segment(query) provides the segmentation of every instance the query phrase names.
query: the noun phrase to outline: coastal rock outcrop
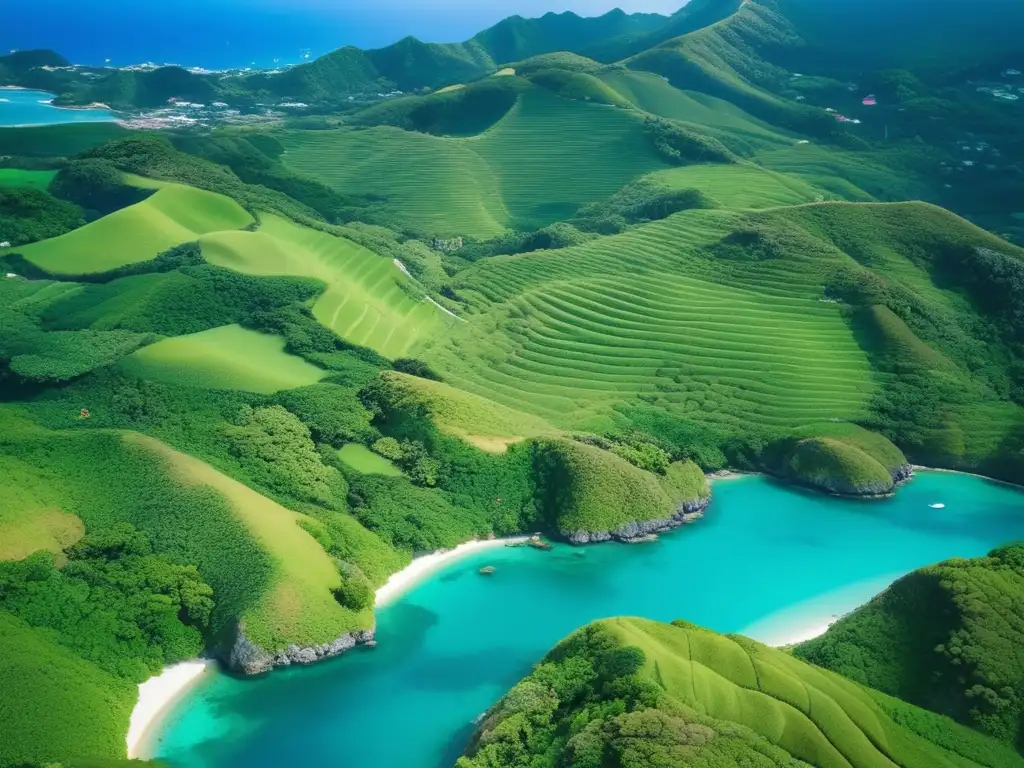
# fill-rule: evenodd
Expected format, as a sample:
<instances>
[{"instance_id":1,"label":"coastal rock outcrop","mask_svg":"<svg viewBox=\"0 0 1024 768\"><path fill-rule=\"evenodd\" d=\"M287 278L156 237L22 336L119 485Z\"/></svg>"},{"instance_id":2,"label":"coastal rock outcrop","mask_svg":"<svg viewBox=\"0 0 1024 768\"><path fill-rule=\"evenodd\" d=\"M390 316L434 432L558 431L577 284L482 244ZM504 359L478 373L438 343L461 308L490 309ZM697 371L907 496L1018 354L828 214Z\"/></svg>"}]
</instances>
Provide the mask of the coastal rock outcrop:
<instances>
[{"instance_id":1,"label":"coastal rock outcrop","mask_svg":"<svg viewBox=\"0 0 1024 768\"><path fill-rule=\"evenodd\" d=\"M573 544L580 545L605 542L613 540L629 543L644 540L651 535L668 531L693 522L701 517L711 501L711 496L682 502L670 517L641 521L632 521L614 530L594 532L582 531L562 532L562 536Z\"/></svg>"},{"instance_id":2,"label":"coastal rock outcrop","mask_svg":"<svg viewBox=\"0 0 1024 768\"><path fill-rule=\"evenodd\" d=\"M374 642L374 628L344 634L331 642L319 645L302 647L294 644L274 653L269 652L247 637L242 627L237 627L234 640L222 653L221 658L229 670L237 674L248 676L263 674L275 668L295 664L307 664L340 655L359 645L368 645Z\"/></svg>"},{"instance_id":3,"label":"coastal rock outcrop","mask_svg":"<svg viewBox=\"0 0 1024 768\"><path fill-rule=\"evenodd\" d=\"M892 477L894 485L898 485L910 481L914 475L914 470L911 464L907 463L898 467L892 471Z\"/></svg>"}]
</instances>

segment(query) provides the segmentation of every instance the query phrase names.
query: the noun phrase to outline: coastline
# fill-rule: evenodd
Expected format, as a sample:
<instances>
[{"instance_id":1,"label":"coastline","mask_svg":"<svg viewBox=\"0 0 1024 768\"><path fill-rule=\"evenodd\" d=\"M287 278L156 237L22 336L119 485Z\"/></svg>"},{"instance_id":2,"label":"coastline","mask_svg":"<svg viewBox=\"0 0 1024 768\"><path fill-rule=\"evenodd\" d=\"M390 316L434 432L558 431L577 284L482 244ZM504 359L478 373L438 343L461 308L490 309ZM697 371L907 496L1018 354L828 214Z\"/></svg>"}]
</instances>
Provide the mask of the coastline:
<instances>
[{"instance_id":1,"label":"coastline","mask_svg":"<svg viewBox=\"0 0 1024 768\"><path fill-rule=\"evenodd\" d=\"M472 554L489 549L503 547L513 544L521 544L529 541L530 536L519 536L466 542L448 550L442 550L416 558L405 568L389 577L388 581L376 591L375 607L380 607L392 602L428 576L450 563Z\"/></svg>"},{"instance_id":2,"label":"coastline","mask_svg":"<svg viewBox=\"0 0 1024 768\"><path fill-rule=\"evenodd\" d=\"M174 706L179 702L205 677L215 670L217 664L211 659L196 659L167 667L158 675L150 678L139 685L139 698L131 713L129 727L126 737L127 759L146 759L156 729Z\"/></svg>"},{"instance_id":3,"label":"coastline","mask_svg":"<svg viewBox=\"0 0 1024 768\"><path fill-rule=\"evenodd\" d=\"M962 475L980 479L997 484L1020 490L1024 490L1024 484L1018 484L976 473L968 472L960 470L948 469L931 467L920 465L912 465L915 472L919 471Z\"/></svg>"}]
</instances>

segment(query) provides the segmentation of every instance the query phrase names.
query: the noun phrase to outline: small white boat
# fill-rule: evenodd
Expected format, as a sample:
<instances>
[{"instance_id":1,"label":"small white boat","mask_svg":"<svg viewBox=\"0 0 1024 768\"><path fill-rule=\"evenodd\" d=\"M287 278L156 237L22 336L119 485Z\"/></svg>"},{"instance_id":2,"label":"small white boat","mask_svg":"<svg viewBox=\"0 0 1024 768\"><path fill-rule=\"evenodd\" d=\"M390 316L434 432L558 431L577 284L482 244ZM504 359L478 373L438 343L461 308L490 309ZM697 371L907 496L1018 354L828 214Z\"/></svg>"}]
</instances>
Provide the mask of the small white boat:
<instances>
[{"instance_id":1,"label":"small white boat","mask_svg":"<svg viewBox=\"0 0 1024 768\"><path fill-rule=\"evenodd\" d=\"M929 507L933 509L944 509L946 505L942 503L933 503L935 504L930 504Z\"/></svg>"}]
</instances>

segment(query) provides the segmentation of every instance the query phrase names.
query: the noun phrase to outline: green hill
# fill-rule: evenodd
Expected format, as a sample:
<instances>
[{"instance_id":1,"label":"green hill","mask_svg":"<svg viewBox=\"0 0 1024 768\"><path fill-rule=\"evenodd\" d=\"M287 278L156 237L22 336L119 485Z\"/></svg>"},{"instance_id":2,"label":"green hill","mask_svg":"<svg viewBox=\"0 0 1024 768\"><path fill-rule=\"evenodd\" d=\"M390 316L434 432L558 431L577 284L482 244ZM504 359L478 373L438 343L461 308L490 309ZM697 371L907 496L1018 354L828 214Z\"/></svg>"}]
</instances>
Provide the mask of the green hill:
<instances>
[{"instance_id":1,"label":"green hill","mask_svg":"<svg viewBox=\"0 0 1024 768\"><path fill-rule=\"evenodd\" d=\"M569 248L485 260L459 273L454 284L471 322L454 328L451 340L433 343L426 355L454 384L568 428L602 430L617 419L655 410L724 436L761 428L767 436L826 421L850 421L875 427L920 462L936 461L963 467L996 467L1004 445L1019 428L1022 410L1007 397L1010 369L998 367L999 355L984 372L970 365L967 350L984 337L997 346L1016 343L1011 337L980 331L989 321L1007 329L1004 304L993 304L1002 280L988 270L989 290L968 295L950 287L941 270L961 270L993 259L1012 271L1020 252L945 212L923 205L865 206L834 204L781 208L753 214L720 209L686 211L626 233ZM729 176L743 172L740 167L696 167L678 172ZM872 306L883 304L892 321L881 326ZM908 402L931 402L931 406L906 410ZM974 393L968 403L953 388Z\"/></svg>"},{"instance_id":2,"label":"green hill","mask_svg":"<svg viewBox=\"0 0 1024 768\"><path fill-rule=\"evenodd\" d=\"M412 280L391 261L349 241L299 226L279 217L265 214L256 232L227 231L211 234L200 239L203 256L211 263L250 275L311 277L322 281L327 287L312 306L313 316L340 337L358 345L372 349L387 357L400 358L424 339L445 327L449 320L442 311L419 295Z\"/></svg>"},{"instance_id":3,"label":"green hill","mask_svg":"<svg viewBox=\"0 0 1024 768\"><path fill-rule=\"evenodd\" d=\"M535 669L488 712L458 768L531 764L565 764L613 768L690 765L709 766L761 765L784 766L899 766L929 768L958 766L1008 768L1024 764L1024 760L1011 749L946 718L915 707L740 636L722 636L679 620L670 625L634 618L613 618L590 625L558 644Z\"/></svg>"},{"instance_id":4,"label":"green hill","mask_svg":"<svg viewBox=\"0 0 1024 768\"><path fill-rule=\"evenodd\" d=\"M1024 624L1024 546L1016 545L992 552L988 557L969 560L957 559L922 569L902 578L869 603L835 623L824 636L797 646L794 653L800 658L836 672L865 685L951 717L1019 749L1023 732L1024 664L1019 633Z\"/></svg>"},{"instance_id":5,"label":"green hill","mask_svg":"<svg viewBox=\"0 0 1024 768\"><path fill-rule=\"evenodd\" d=\"M226 197L202 190L175 184L154 183L158 188L155 193L142 202L115 212L62 236L18 248L17 252L34 265L52 274L77 275L104 272L133 263L146 261L173 247L196 239L203 234L224 229L240 229L253 223L253 218L236 202Z\"/></svg>"}]
</instances>

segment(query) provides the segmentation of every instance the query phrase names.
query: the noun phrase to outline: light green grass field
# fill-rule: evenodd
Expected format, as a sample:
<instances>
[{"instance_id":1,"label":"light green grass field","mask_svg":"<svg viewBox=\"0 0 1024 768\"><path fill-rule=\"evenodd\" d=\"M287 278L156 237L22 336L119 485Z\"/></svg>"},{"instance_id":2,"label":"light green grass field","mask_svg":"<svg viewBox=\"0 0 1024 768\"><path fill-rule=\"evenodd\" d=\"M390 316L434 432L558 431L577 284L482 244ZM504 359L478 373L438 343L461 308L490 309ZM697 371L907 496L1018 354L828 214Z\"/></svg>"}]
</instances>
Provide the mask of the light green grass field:
<instances>
[{"instance_id":1,"label":"light green grass field","mask_svg":"<svg viewBox=\"0 0 1024 768\"><path fill-rule=\"evenodd\" d=\"M384 375L389 383L404 391L407 397L426 408L435 424L444 432L463 439L487 452L503 453L509 445L528 438L556 436L561 432L545 420L525 412L514 410L482 396L461 390L447 384L396 372L389 372Z\"/></svg>"},{"instance_id":2,"label":"light green grass field","mask_svg":"<svg viewBox=\"0 0 1024 768\"><path fill-rule=\"evenodd\" d=\"M844 199L855 202L892 201L927 199L930 194L929 187L914 178L914 174L902 173L893 170L896 165L887 165L879 161L878 156L871 157L833 147L827 147L811 143L763 150L756 155L757 162L771 170L794 177L801 178Z\"/></svg>"},{"instance_id":3,"label":"light green grass field","mask_svg":"<svg viewBox=\"0 0 1024 768\"><path fill-rule=\"evenodd\" d=\"M466 235L485 238L501 233L508 225L511 218L502 201L498 183L481 157L456 140L409 132L391 127L377 127L363 130L348 130L289 132L278 136L288 151L280 158L289 167L324 183L343 193L372 195L382 198L391 216L418 229L442 235Z\"/></svg>"},{"instance_id":4,"label":"light green grass field","mask_svg":"<svg viewBox=\"0 0 1024 768\"><path fill-rule=\"evenodd\" d=\"M287 132L278 136L288 150L281 160L294 169L319 180L344 193L377 195L385 199L389 216L398 222L434 234L490 237L510 227L537 228L571 216L581 205L607 197L642 175L667 166L645 135L640 112L560 98L539 87L526 90L509 113L491 129L471 138L443 138L385 127L357 130Z\"/></svg>"},{"instance_id":5,"label":"light green grass field","mask_svg":"<svg viewBox=\"0 0 1024 768\"><path fill-rule=\"evenodd\" d=\"M46 190L57 172L52 170L31 170L0 168L0 187L29 187Z\"/></svg>"},{"instance_id":6,"label":"light green grass field","mask_svg":"<svg viewBox=\"0 0 1024 768\"><path fill-rule=\"evenodd\" d=\"M389 460L377 454L360 444L350 443L338 450L338 457L345 465L362 474L393 476L403 476L402 472Z\"/></svg>"},{"instance_id":7,"label":"light green grass field","mask_svg":"<svg viewBox=\"0 0 1024 768\"><path fill-rule=\"evenodd\" d=\"M385 356L396 358L407 354L424 338L440 331L448 321L443 313L427 301L412 296L402 288L412 283L392 261L350 241L303 227L272 215L264 215L258 232L220 232L200 239L204 257L212 263L252 275L285 275L314 277L327 283L327 290L314 302L313 313L318 320L346 340L375 350Z\"/></svg>"},{"instance_id":8,"label":"light green grass field","mask_svg":"<svg viewBox=\"0 0 1024 768\"><path fill-rule=\"evenodd\" d=\"M561 428L603 428L619 406L642 401L699 422L785 427L834 419L854 420L865 416L877 380L837 305L821 302L821 255L796 249L781 260L732 261L710 257L706 252L744 219L736 211L689 211L619 236L568 249L489 259L464 272L456 288L472 308L468 323L455 329L449 342L434 344L426 354L452 384L516 409L541 416Z\"/></svg>"},{"instance_id":9,"label":"light green grass field","mask_svg":"<svg viewBox=\"0 0 1024 768\"><path fill-rule=\"evenodd\" d=\"M144 348L119 363L124 369L143 377L162 382L215 389L234 389L268 394L287 389L310 385L327 376L325 371L284 351L285 342L282 338L230 325L190 335L170 338Z\"/></svg>"},{"instance_id":10,"label":"light green grass field","mask_svg":"<svg viewBox=\"0 0 1024 768\"><path fill-rule=\"evenodd\" d=\"M17 478L17 482L0 484L0 559L21 559L39 550L48 550L56 555L58 563L62 561L64 548L73 544L84 535L84 527L81 520L61 508L63 500L58 489L54 487L53 478L32 465L13 456L1 455L0 460L0 472L4 477Z\"/></svg>"},{"instance_id":11,"label":"light green grass field","mask_svg":"<svg viewBox=\"0 0 1024 768\"><path fill-rule=\"evenodd\" d=\"M271 557L274 564L274 576L271 588L243 617L248 637L267 650L278 650L290 643L317 644L332 641L348 631L372 625L372 614L359 615L345 609L335 600L332 593L341 583L340 575L331 558L309 534L298 525L305 517L259 494L201 461L172 449L160 442L142 435L130 434L125 439L166 459L171 470L181 482L194 486L204 486L223 496L247 529Z\"/></svg>"},{"instance_id":12,"label":"light green grass field","mask_svg":"<svg viewBox=\"0 0 1024 768\"><path fill-rule=\"evenodd\" d=\"M732 165L693 165L663 170L650 175L651 180L673 189L696 188L725 207L736 209L755 209L804 204L824 200L828 193L813 186L800 178L770 171L752 164Z\"/></svg>"},{"instance_id":13,"label":"light green grass field","mask_svg":"<svg viewBox=\"0 0 1024 768\"><path fill-rule=\"evenodd\" d=\"M480 136L460 141L485 159L500 184L501 195L513 220L522 227L539 227L570 216L580 205L607 197L638 177L667 165L656 152L642 129L642 116L635 112L614 107L567 100L539 88L524 92L517 104L501 122Z\"/></svg>"},{"instance_id":14,"label":"light green grass field","mask_svg":"<svg viewBox=\"0 0 1024 768\"><path fill-rule=\"evenodd\" d=\"M652 73L617 69L600 74L600 79L640 109L655 115L724 131L729 134L745 137L759 146L772 147L793 142L778 130L766 124L729 102L704 94L676 89L665 78Z\"/></svg>"},{"instance_id":15,"label":"light green grass field","mask_svg":"<svg viewBox=\"0 0 1024 768\"><path fill-rule=\"evenodd\" d=\"M179 184L162 184L153 195L140 203L118 211L62 236L18 248L18 253L40 268L55 274L74 275L103 272L129 264L149 260L171 247L197 239L200 235L219 230L238 230L253 223L252 217L230 198Z\"/></svg>"}]
</instances>

